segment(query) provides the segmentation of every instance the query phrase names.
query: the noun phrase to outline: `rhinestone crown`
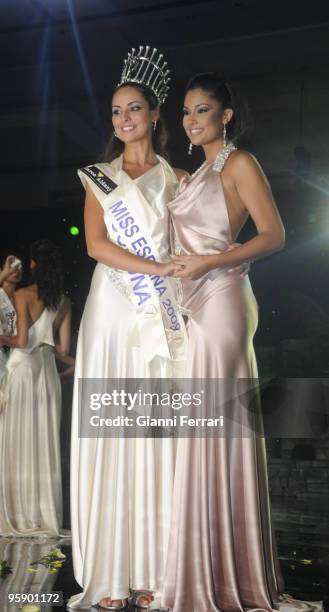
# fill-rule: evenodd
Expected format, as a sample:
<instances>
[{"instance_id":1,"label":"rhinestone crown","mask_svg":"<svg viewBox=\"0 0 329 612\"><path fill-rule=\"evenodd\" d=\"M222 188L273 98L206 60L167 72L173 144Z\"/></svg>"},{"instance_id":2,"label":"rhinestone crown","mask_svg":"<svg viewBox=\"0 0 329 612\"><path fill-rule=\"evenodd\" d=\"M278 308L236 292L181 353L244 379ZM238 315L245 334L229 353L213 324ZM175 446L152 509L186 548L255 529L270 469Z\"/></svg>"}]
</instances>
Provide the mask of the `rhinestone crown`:
<instances>
[{"instance_id":1,"label":"rhinestone crown","mask_svg":"<svg viewBox=\"0 0 329 612\"><path fill-rule=\"evenodd\" d=\"M138 52L134 47L124 61L124 65L121 76L120 82L118 86L128 83L137 83L142 84L150 88L158 101L159 105L163 104L168 94L170 77L170 71L167 67L167 62L163 60L163 53L157 56L158 50L155 48L152 49L148 46L140 46Z\"/></svg>"}]
</instances>

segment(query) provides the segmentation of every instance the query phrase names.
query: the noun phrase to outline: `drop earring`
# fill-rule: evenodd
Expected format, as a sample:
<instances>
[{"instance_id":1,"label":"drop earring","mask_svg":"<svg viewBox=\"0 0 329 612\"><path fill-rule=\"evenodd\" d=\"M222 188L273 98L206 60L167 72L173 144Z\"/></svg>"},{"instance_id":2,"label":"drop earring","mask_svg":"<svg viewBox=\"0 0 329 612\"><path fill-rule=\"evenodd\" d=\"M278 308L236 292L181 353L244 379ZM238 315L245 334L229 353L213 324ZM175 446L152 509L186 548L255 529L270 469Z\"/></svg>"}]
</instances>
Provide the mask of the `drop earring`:
<instances>
[{"instance_id":1,"label":"drop earring","mask_svg":"<svg viewBox=\"0 0 329 612\"><path fill-rule=\"evenodd\" d=\"M226 124L223 124L223 143L224 149L227 145L227 135Z\"/></svg>"},{"instance_id":2,"label":"drop earring","mask_svg":"<svg viewBox=\"0 0 329 612\"><path fill-rule=\"evenodd\" d=\"M193 146L192 142L190 142L188 150L188 155L192 155L193 147Z\"/></svg>"},{"instance_id":3,"label":"drop earring","mask_svg":"<svg viewBox=\"0 0 329 612\"><path fill-rule=\"evenodd\" d=\"M154 121L153 124L153 130L155 133L157 125L157 121Z\"/></svg>"},{"instance_id":4,"label":"drop earring","mask_svg":"<svg viewBox=\"0 0 329 612\"><path fill-rule=\"evenodd\" d=\"M113 133L115 138L118 138L118 136L115 130L114 131Z\"/></svg>"}]
</instances>

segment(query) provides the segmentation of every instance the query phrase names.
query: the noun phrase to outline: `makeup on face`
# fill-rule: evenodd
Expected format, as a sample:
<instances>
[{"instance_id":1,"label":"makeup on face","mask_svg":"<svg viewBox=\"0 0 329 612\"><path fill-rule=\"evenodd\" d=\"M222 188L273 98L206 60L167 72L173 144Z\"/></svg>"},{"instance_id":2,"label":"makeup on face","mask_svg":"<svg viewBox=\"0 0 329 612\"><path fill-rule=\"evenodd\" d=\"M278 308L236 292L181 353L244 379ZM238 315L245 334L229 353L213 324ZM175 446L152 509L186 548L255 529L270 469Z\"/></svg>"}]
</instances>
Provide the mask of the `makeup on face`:
<instances>
[{"instance_id":1,"label":"makeup on face","mask_svg":"<svg viewBox=\"0 0 329 612\"><path fill-rule=\"evenodd\" d=\"M151 112L146 101L137 89L131 87L126 87L117 91L113 96L112 113L112 122L116 133L122 140L126 140L126 138L145 135L145 131L150 130L151 124Z\"/></svg>"},{"instance_id":2,"label":"makeup on face","mask_svg":"<svg viewBox=\"0 0 329 612\"><path fill-rule=\"evenodd\" d=\"M187 91L183 111L183 126L191 142L197 144L203 144L220 137L222 130L222 111L219 103L206 92L200 89Z\"/></svg>"}]
</instances>

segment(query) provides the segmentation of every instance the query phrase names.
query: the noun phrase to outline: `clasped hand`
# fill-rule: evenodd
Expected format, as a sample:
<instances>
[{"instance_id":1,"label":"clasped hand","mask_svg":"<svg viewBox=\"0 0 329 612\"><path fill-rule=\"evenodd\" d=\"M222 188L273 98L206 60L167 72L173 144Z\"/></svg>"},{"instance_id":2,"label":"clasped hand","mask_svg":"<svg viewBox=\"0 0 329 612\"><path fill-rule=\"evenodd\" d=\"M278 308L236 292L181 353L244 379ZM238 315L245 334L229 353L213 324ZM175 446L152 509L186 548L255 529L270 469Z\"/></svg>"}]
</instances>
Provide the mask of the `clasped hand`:
<instances>
[{"instance_id":1,"label":"clasped hand","mask_svg":"<svg viewBox=\"0 0 329 612\"><path fill-rule=\"evenodd\" d=\"M191 255L180 255L172 257L172 261L175 266L175 268L172 274L173 277L192 280L196 280L200 278L209 272L211 268L209 261L209 256L205 255L197 255L193 254Z\"/></svg>"},{"instance_id":2,"label":"clasped hand","mask_svg":"<svg viewBox=\"0 0 329 612\"><path fill-rule=\"evenodd\" d=\"M191 255L187 256L173 256L171 261L164 263L156 263L156 273L163 277L169 277L189 279L195 279L199 278L208 272L210 268L205 262L207 256Z\"/></svg>"},{"instance_id":3,"label":"clasped hand","mask_svg":"<svg viewBox=\"0 0 329 612\"><path fill-rule=\"evenodd\" d=\"M211 256L207 255L199 255L194 254L190 255L173 255L171 261L163 264L157 264L160 268L159 272L161 276L170 276L183 279L196 280L200 278L210 271L214 267L211 260ZM228 270L228 272L237 274L242 277L248 274L251 266L247 263L235 266ZM234 243L226 250L231 250L240 246L238 243ZM216 268L220 269L220 265L216 265Z\"/></svg>"}]
</instances>

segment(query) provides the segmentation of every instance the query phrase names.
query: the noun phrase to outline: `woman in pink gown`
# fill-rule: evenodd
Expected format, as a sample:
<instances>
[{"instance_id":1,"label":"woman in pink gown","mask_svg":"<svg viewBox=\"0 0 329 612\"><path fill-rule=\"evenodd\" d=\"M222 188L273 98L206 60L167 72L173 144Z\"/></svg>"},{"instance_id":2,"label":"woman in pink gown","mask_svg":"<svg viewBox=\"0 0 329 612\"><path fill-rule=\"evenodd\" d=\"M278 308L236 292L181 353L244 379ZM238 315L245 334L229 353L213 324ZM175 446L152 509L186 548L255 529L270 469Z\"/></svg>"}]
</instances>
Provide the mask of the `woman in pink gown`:
<instances>
[{"instance_id":1,"label":"woman in pink gown","mask_svg":"<svg viewBox=\"0 0 329 612\"><path fill-rule=\"evenodd\" d=\"M183 178L176 198L169 205L177 241L175 263L183 265L184 270L178 274L182 279L183 306L188 309L189 363L187 377L221 379L223 392L227 393L228 385L248 384L248 379L258 377L252 338L257 328L257 305L248 277L227 273L232 266L253 260L283 248L284 232L267 180L257 162L249 153L236 149L232 143L243 128L243 106L225 80L208 72L191 80L186 91L183 124L191 143L203 147L207 160L191 178ZM282 610L288 605L282 601L283 586L272 534L268 491L264 437L179 438L175 478L174 503L163 603L178 612L235 612L247 609L269 611L278 606ZM227 251L250 214L256 226L258 235L234 250ZM288 606L289 610L299 607L296 601Z\"/></svg>"}]
</instances>

